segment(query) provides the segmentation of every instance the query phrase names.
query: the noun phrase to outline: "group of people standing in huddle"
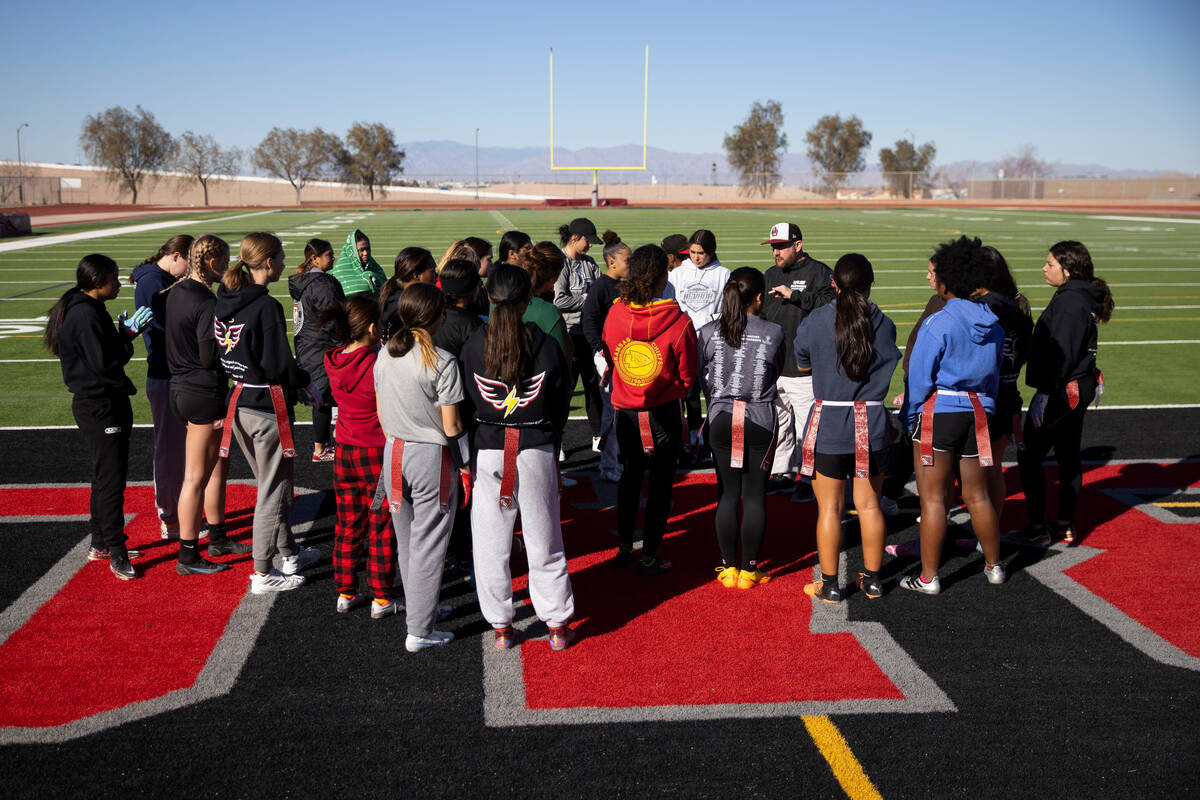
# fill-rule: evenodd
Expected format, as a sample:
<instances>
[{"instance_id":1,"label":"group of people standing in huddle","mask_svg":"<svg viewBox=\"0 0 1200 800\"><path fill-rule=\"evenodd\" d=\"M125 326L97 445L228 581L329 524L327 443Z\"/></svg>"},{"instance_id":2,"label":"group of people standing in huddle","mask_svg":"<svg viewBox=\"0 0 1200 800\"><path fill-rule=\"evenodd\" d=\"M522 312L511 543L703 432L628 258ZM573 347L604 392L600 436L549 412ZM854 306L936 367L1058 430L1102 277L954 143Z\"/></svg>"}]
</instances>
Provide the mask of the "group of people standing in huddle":
<instances>
[{"instance_id":1,"label":"group of people standing in huddle","mask_svg":"<svg viewBox=\"0 0 1200 800\"><path fill-rule=\"evenodd\" d=\"M97 253L79 261L75 282L49 313L44 344L58 357L92 461L90 560L107 560L117 578L135 579L138 552L126 548L123 504L135 388L123 372L140 333L148 356L146 391L153 419L155 495L161 535L178 540L178 574L203 576L231 569L225 555L252 555L251 593L297 589L320 553L292 537L295 404L313 406L313 462L333 462L336 515L333 558L339 614L367 604L374 619L405 611L409 652L452 641L434 626L451 612L438 598L447 561L471 575L498 649L516 645L510 556L518 513L529 566L529 596L555 651L570 644L575 606L560 522L563 440L572 393L580 382L601 480L617 483L617 562L650 579L673 566L661 552L678 465L711 460L717 476L717 581L726 588L750 589L772 579L762 563L768 491L788 488L799 503L816 498L819 572L805 593L829 604L843 601L838 564L847 481L861 530L863 565L856 582L868 599L883 596L885 476L902 486L914 472L920 501L920 572L900 578L900 587L936 595L947 508L959 486L991 584L1004 583L999 521L1006 494L1000 460L1010 439L1016 442L1029 515L1020 541L1043 546L1056 538L1073 541L1083 412L1104 385L1095 363L1098 322L1109 320L1114 302L1083 244L1069 240L1051 246L1042 273L1056 292L1036 323L1000 252L966 236L938 246L929 261L930 302L907 342L898 415L885 406L892 374L901 360L894 323L870 299L875 274L866 256L848 252L831 268L807 254L799 226L784 221L770 228L771 269L722 267L708 229L634 248L582 217L560 227L558 244L509 230L493 258L491 243L473 236L453 243L438 262L426 248L404 247L387 278L362 231L351 233L337 255L329 241L311 239L288 285L293 304L293 350L282 305L268 293L285 269L284 244L270 232L247 233L232 264L229 244L215 236L174 236L132 273L136 310L113 321L103 306L120 292L117 263ZM250 545L229 538L225 526L225 473L235 437L258 484ZM1047 520L1043 463L1052 447L1059 463L1057 518ZM1023 421L1018 377L1022 368L1034 393ZM644 484L646 495L640 552L634 538ZM587 252L602 244L604 271Z\"/></svg>"}]
</instances>

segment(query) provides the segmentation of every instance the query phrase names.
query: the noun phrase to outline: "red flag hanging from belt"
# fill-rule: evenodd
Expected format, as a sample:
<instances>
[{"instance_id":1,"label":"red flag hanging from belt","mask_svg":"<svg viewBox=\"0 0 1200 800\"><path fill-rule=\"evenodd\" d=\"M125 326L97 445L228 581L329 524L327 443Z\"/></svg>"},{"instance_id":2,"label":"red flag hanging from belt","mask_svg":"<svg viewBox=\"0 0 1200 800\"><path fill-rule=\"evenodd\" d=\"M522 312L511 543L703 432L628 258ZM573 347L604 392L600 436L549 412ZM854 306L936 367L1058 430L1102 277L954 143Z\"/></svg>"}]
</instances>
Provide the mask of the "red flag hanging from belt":
<instances>
[{"instance_id":1,"label":"red flag hanging from belt","mask_svg":"<svg viewBox=\"0 0 1200 800\"><path fill-rule=\"evenodd\" d=\"M509 510L515 507L514 492L517 467L517 458L519 451L519 428L509 427L505 429L504 451L498 504L502 510Z\"/></svg>"}]
</instances>

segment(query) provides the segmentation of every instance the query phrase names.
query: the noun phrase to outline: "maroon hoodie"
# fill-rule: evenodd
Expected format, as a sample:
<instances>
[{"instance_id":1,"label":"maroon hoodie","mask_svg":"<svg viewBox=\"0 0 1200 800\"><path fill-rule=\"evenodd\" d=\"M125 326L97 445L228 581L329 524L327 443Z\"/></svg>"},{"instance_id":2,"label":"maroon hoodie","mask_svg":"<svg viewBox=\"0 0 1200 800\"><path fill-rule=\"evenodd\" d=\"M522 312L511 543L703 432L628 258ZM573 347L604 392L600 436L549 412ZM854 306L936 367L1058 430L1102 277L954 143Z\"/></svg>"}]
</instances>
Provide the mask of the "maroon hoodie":
<instances>
[{"instance_id":1,"label":"maroon hoodie","mask_svg":"<svg viewBox=\"0 0 1200 800\"><path fill-rule=\"evenodd\" d=\"M347 353L344 347L336 347L325 352L324 361L333 397L338 407L335 435L338 443L359 447L384 447L385 437L379 422L377 413L373 371L379 348L369 345Z\"/></svg>"}]
</instances>

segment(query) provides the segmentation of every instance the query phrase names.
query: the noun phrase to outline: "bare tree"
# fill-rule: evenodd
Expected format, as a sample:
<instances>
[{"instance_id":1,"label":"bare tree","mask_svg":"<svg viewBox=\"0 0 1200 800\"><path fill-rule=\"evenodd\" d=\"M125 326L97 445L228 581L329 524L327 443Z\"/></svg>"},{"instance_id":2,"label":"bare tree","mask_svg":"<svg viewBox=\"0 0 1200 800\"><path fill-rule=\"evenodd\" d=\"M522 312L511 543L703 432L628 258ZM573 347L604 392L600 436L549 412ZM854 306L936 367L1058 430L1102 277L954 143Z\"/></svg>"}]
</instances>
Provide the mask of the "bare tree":
<instances>
[{"instance_id":1,"label":"bare tree","mask_svg":"<svg viewBox=\"0 0 1200 800\"><path fill-rule=\"evenodd\" d=\"M236 149L222 149L211 135L198 135L188 130L179 137L175 162L177 167L196 179L202 186L205 206L209 205L208 182L213 179L234 174L241 160L241 153Z\"/></svg>"},{"instance_id":2,"label":"bare tree","mask_svg":"<svg viewBox=\"0 0 1200 800\"><path fill-rule=\"evenodd\" d=\"M781 183L779 168L782 155L787 149L787 137L783 130L783 115L781 105L778 101L769 100L765 103L754 102L745 121L724 137L723 145L729 166L739 174L740 194L747 195L755 193L766 199Z\"/></svg>"},{"instance_id":3,"label":"bare tree","mask_svg":"<svg viewBox=\"0 0 1200 800\"><path fill-rule=\"evenodd\" d=\"M864 154L872 139L872 134L864 129L860 119L855 115L844 120L838 115L827 115L820 118L806 133L807 154L821 180L831 194L835 193L840 182L841 174L862 171L865 166Z\"/></svg>"},{"instance_id":4,"label":"bare tree","mask_svg":"<svg viewBox=\"0 0 1200 800\"><path fill-rule=\"evenodd\" d=\"M80 145L83 151L94 164L104 169L109 180L124 183L132 195L132 202L136 204L140 185L147 174L165 169L170 163L175 153L175 142L168 132L157 123L152 113L144 110L138 105L134 113L122 107L112 107L98 114L85 117L80 138Z\"/></svg>"},{"instance_id":5,"label":"bare tree","mask_svg":"<svg viewBox=\"0 0 1200 800\"><path fill-rule=\"evenodd\" d=\"M909 139L900 139L895 142L894 148L882 148L879 153L880 165L887 183L893 193L908 198L912 197L915 189L929 185L928 172L936 155L936 147L933 142L926 142L917 149Z\"/></svg>"},{"instance_id":6,"label":"bare tree","mask_svg":"<svg viewBox=\"0 0 1200 800\"><path fill-rule=\"evenodd\" d=\"M374 200L375 190L378 189L381 197L386 196L385 186L396 176L403 172L402 163L406 153L398 147L393 132L381 123L369 123L355 122L347 132L346 141L347 157L343 166L346 181L359 184L367 189L370 199Z\"/></svg>"},{"instance_id":7,"label":"bare tree","mask_svg":"<svg viewBox=\"0 0 1200 800\"><path fill-rule=\"evenodd\" d=\"M311 131L273 128L251 154L252 165L268 174L288 181L296 191L296 202L300 205L302 188L311 181L333 176L341 170L345 160L345 151L339 138L318 127Z\"/></svg>"},{"instance_id":8,"label":"bare tree","mask_svg":"<svg viewBox=\"0 0 1200 800\"><path fill-rule=\"evenodd\" d=\"M1006 178L1022 178L1049 177L1053 170L1049 165L1037 158L1037 147L1031 144L1025 144L1018 148L1015 154L1008 156L1002 161L1000 167L1004 170Z\"/></svg>"}]
</instances>

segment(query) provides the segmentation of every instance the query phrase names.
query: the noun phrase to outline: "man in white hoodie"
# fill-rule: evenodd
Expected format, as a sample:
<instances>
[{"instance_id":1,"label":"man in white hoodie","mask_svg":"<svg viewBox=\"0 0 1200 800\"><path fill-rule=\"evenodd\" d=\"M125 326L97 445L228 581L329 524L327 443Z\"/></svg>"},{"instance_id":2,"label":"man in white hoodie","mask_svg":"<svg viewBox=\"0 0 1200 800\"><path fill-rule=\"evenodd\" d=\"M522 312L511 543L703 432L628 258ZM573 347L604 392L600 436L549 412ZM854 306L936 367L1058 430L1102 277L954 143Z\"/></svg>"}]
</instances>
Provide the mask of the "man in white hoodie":
<instances>
[{"instance_id":1,"label":"man in white hoodie","mask_svg":"<svg viewBox=\"0 0 1200 800\"><path fill-rule=\"evenodd\" d=\"M700 229L693 234L689 242L689 257L677 268L668 273L669 289L684 312L688 315L697 331L720 316L723 290L730 277L730 270L721 265L717 256L715 236L710 230ZM690 441L694 446L698 441L702 422L699 380L690 389L685 401ZM694 458L699 461L704 459L700 453Z\"/></svg>"}]
</instances>

